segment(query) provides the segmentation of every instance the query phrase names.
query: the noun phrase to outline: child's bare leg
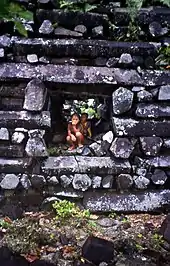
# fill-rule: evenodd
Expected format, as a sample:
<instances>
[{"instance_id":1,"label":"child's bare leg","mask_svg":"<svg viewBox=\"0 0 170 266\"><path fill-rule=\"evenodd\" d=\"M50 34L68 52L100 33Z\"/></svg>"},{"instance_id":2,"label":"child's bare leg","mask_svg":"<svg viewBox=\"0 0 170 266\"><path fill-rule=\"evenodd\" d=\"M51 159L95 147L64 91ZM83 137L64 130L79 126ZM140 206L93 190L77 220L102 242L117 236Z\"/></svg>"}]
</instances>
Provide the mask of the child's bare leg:
<instances>
[{"instance_id":1,"label":"child's bare leg","mask_svg":"<svg viewBox=\"0 0 170 266\"><path fill-rule=\"evenodd\" d=\"M78 145L78 147L83 147L84 137L81 132L76 132L77 141Z\"/></svg>"},{"instance_id":2,"label":"child's bare leg","mask_svg":"<svg viewBox=\"0 0 170 266\"><path fill-rule=\"evenodd\" d=\"M67 139L67 141L70 145L69 149L67 150L71 150L75 149L75 141L74 143L71 137L72 136L67 136L66 141Z\"/></svg>"}]
</instances>

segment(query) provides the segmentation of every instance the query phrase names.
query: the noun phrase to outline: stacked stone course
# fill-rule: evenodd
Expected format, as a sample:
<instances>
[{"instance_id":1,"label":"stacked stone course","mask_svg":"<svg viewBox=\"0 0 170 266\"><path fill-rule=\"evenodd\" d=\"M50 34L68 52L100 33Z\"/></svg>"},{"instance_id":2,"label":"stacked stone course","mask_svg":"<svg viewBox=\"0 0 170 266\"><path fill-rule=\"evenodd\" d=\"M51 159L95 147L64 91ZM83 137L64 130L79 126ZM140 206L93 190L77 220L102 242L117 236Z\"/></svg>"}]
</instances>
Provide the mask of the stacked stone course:
<instances>
[{"instance_id":1,"label":"stacked stone course","mask_svg":"<svg viewBox=\"0 0 170 266\"><path fill-rule=\"evenodd\" d=\"M34 6L35 2L23 1L27 8L34 10L34 21L26 23L31 26L27 39L16 35L7 24L6 33L0 31L0 134L0 175L1 211L5 214L11 213L11 208L20 208L28 211L35 206L41 208L47 203L62 198L74 198L93 211L157 211L168 206L170 202L170 154L170 70L159 70L156 61L160 47L170 44L169 36L170 9L166 8L141 9L138 16L138 25L142 28L140 35L142 41L134 42L118 41L120 34L126 36L129 20L128 10L113 5L111 1L105 7L101 4L92 12L85 13L59 10L53 1L39 1ZM51 127L51 114L49 110L50 99L54 93L72 93L101 96L112 99L110 126L110 130L104 133L100 140L90 145L83 153L78 155L51 157L48 153L45 137ZM115 28L110 27L110 23L115 24ZM58 27L53 26L57 21Z\"/></svg>"}]
</instances>

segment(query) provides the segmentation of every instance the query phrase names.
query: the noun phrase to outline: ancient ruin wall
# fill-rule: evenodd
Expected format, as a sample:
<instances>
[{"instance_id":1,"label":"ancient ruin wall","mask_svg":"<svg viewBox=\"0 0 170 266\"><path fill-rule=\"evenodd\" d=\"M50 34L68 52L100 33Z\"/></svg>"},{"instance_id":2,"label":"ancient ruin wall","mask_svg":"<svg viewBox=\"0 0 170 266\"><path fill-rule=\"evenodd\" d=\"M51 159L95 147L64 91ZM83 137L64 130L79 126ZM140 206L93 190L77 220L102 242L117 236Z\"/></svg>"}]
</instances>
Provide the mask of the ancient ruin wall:
<instances>
[{"instance_id":1,"label":"ancient ruin wall","mask_svg":"<svg viewBox=\"0 0 170 266\"><path fill-rule=\"evenodd\" d=\"M35 6L24 1L27 8L34 11L34 22L28 23L28 38L19 37L8 25L4 24L5 30L1 27L0 46L0 95L1 99L0 122L0 163L1 211L5 214L12 213L17 217L22 210L32 210L34 206L40 208L50 201L60 198L77 200L86 207L94 211L154 211L167 206L170 202L170 108L170 70L162 69L156 63L160 48L169 44L170 8L158 8L142 9L139 14L137 25L142 28L137 34L138 41L127 41L129 20L127 10L120 7L112 7L108 4L88 13L58 10L52 1L39 1ZM71 92L76 89L76 93L102 95L109 97L112 101L109 130L104 132L100 142L96 142L83 154L53 157L49 156L45 137L51 126L51 115L49 109L50 98L57 90ZM54 28L56 21L58 26Z\"/></svg>"}]
</instances>

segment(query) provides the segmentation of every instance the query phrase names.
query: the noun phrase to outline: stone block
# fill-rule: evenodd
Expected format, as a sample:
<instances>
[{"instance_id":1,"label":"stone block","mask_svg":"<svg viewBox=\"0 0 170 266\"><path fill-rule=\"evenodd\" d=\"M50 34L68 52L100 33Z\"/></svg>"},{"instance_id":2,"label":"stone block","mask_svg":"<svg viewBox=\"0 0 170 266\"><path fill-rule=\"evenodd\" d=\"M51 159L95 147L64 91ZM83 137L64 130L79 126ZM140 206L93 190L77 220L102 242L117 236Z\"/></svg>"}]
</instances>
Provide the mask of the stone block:
<instances>
[{"instance_id":1,"label":"stone block","mask_svg":"<svg viewBox=\"0 0 170 266\"><path fill-rule=\"evenodd\" d=\"M131 153L133 152L134 146L129 140L130 139L124 138L115 138L115 139L112 143L111 147L110 148L111 153L117 158L122 158L126 159L130 157Z\"/></svg>"},{"instance_id":2,"label":"stone block","mask_svg":"<svg viewBox=\"0 0 170 266\"><path fill-rule=\"evenodd\" d=\"M29 167L31 166L32 160L27 158L21 159L10 159L0 158L0 172L5 173L23 173L27 171L28 171Z\"/></svg>"},{"instance_id":3,"label":"stone block","mask_svg":"<svg viewBox=\"0 0 170 266\"><path fill-rule=\"evenodd\" d=\"M92 187L95 188L100 188L101 184L102 178L101 176L96 176L92 177Z\"/></svg>"},{"instance_id":4,"label":"stone block","mask_svg":"<svg viewBox=\"0 0 170 266\"><path fill-rule=\"evenodd\" d=\"M47 157L48 155L47 148L44 140L42 136L42 132L39 130L30 130L28 134L29 134L29 138L26 145L25 150L28 156L31 157Z\"/></svg>"},{"instance_id":5,"label":"stone block","mask_svg":"<svg viewBox=\"0 0 170 266\"><path fill-rule=\"evenodd\" d=\"M1 144L0 147L0 157L16 158L19 158L24 156L24 147L20 145L7 145L9 146Z\"/></svg>"},{"instance_id":6,"label":"stone block","mask_svg":"<svg viewBox=\"0 0 170 266\"><path fill-rule=\"evenodd\" d=\"M26 88L25 91L25 99L23 109L24 109L28 111L40 111L43 109L46 99L47 94L47 90L44 84L40 79L36 78L34 78L28 83Z\"/></svg>"},{"instance_id":7,"label":"stone block","mask_svg":"<svg viewBox=\"0 0 170 266\"><path fill-rule=\"evenodd\" d=\"M111 192L102 191L98 192L86 192L84 195L83 206L93 212L101 211L104 212L110 212L110 211L114 212L116 211L122 213L122 212L127 213L141 212L160 211L161 214L162 212L162 208L166 208L170 203L170 190L159 190L161 191L150 192L130 193L118 194Z\"/></svg>"},{"instance_id":8,"label":"stone block","mask_svg":"<svg viewBox=\"0 0 170 266\"><path fill-rule=\"evenodd\" d=\"M107 189L112 188L113 183L114 179L115 178L111 175L108 175L104 177L102 181L102 187Z\"/></svg>"},{"instance_id":9,"label":"stone block","mask_svg":"<svg viewBox=\"0 0 170 266\"><path fill-rule=\"evenodd\" d=\"M30 129L37 128L47 128L51 126L51 121L50 112L46 111L44 111L39 114L31 114L30 112L24 111L0 111L0 126L11 128L21 127Z\"/></svg>"},{"instance_id":10,"label":"stone block","mask_svg":"<svg viewBox=\"0 0 170 266\"><path fill-rule=\"evenodd\" d=\"M131 109L133 101L133 97L134 93L129 90L125 88L121 87L120 88L113 92L112 96L113 108L113 113L118 115L126 112Z\"/></svg>"},{"instance_id":11,"label":"stone block","mask_svg":"<svg viewBox=\"0 0 170 266\"><path fill-rule=\"evenodd\" d=\"M9 110L9 111L11 110L16 111L21 110L23 109L22 105L23 107L23 99L17 98L10 98L4 97L2 98L1 99L1 109L4 111Z\"/></svg>"},{"instance_id":12,"label":"stone block","mask_svg":"<svg viewBox=\"0 0 170 266\"><path fill-rule=\"evenodd\" d=\"M90 178L87 174L75 174L73 178L73 183L72 181L73 187L74 189L82 191L86 191L89 187L90 188L92 182Z\"/></svg>"},{"instance_id":13,"label":"stone block","mask_svg":"<svg viewBox=\"0 0 170 266\"><path fill-rule=\"evenodd\" d=\"M162 168L170 168L170 156L166 155L161 155L163 156L160 156L152 158L145 160L145 163L150 166L157 168L159 167Z\"/></svg>"},{"instance_id":14,"label":"stone block","mask_svg":"<svg viewBox=\"0 0 170 266\"><path fill-rule=\"evenodd\" d=\"M154 135L162 137L166 137L170 136L170 121L166 120L159 121L155 120L137 120L129 118L124 118L126 119L114 117L112 119L113 126L113 130L115 134L115 135L120 136L138 137L145 136L152 136ZM163 128L164 130L161 129Z\"/></svg>"},{"instance_id":15,"label":"stone block","mask_svg":"<svg viewBox=\"0 0 170 266\"><path fill-rule=\"evenodd\" d=\"M154 172L151 177L152 182L156 185L164 185L167 179L167 175L166 174L163 170L157 169L155 169Z\"/></svg>"},{"instance_id":16,"label":"stone block","mask_svg":"<svg viewBox=\"0 0 170 266\"><path fill-rule=\"evenodd\" d=\"M153 118L166 117L170 117L170 104L159 104L153 103L155 104L150 104L140 103L142 104L138 104L136 110L136 116L144 118Z\"/></svg>"},{"instance_id":17,"label":"stone block","mask_svg":"<svg viewBox=\"0 0 170 266\"><path fill-rule=\"evenodd\" d=\"M9 132L7 128L1 127L0 130L0 140L9 140Z\"/></svg>"},{"instance_id":18,"label":"stone block","mask_svg":"<svg viewBox=\"0 0 170 266\"><path fill-rule=\"evenodd\" d=\"M141 146L143 151L145 155L150 156L154 156L158 154L160 150L163 143L162 139L159 137L155 137L155 136L153 137L142 137L138 138L140 139Z\"/></svg>"},{"instance_id":19,"label":"stone block","mask_svg":"<svg viewBox=\"0 0 170 266\"><path fill-rule=\"evenodd\" d=\"M132 187L133 183L133 179L131 175L129 174L120 174L116 179L118 188L120 189L118 190L127 190Z\"/></svg>"},{"instance_id":20,"label":"stone block","mask_svg":"<svg viewBox=\"0 0 170 266\"><path fill-rule=\"evenodd\" d=\"M166 86L161 86L159 90L158 99L159 100L166 100L164 101L169 100L170 100L170 85L164 85Z\"/></svg>"},{"instance_id":21,"label":"stone block","mask_svg":"<svg viewBox=\"0 0 170 266\"><path fill-rule=\"evenodd\" d=\"M10 189L8 190L14 189L18 186L19 182L19 177L17 175L13 174L6 174L0 184L1 188L4 189Z\"/></svg>"}]
</instances>

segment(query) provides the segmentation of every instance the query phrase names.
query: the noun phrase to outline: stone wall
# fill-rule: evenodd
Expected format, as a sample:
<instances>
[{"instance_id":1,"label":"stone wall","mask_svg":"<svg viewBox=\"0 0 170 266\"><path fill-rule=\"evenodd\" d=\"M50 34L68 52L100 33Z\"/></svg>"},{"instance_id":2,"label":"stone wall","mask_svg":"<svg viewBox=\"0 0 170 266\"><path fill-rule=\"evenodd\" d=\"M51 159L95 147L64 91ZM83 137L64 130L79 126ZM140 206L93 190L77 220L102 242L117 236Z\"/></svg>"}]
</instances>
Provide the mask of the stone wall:
<instances>
[{"instance_id":1,"label":"stone wall","mask_svg":"<svg viewBox=\"0 0 170 266\"><path fill-rule=\"evenodd\" d=\"M137 23L138 30L135 37L138 41L130 41L128 30L129 17L127 9L121 7L119 2L102 4L90 12L86 13L60 10L58 5L54 5L54 1L42 1L35 2L23 1L24 5L34 12L34 21L25 22L28 29L28 38L24 38L18 35L8 23L4 23L4 28L0 28L0 95L1 99L0 120L0 162L1 212L16 217L24 210L29 210L41 208L47 203L62 198L77 200L86 207L93 211L158 211L163 208L167 209L170 202L170 118L170 71L161 68L156 62L160 48L169 44L170 9L158 7L143 9L139 12ZM75 155L54 157L48 156L48 152L44 138L51 128L51 115L49 109L50 97L60 92L65 93L71 93L75 92L79 94L94 95L103 95L112 99L111 118L108 132L104 132L100 140L95 142L83 152ZM56 21L58 26L54 27Z\"/></svg>"}]
</instances>

